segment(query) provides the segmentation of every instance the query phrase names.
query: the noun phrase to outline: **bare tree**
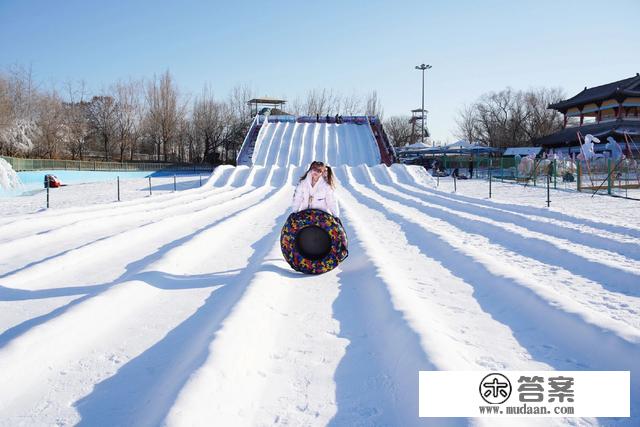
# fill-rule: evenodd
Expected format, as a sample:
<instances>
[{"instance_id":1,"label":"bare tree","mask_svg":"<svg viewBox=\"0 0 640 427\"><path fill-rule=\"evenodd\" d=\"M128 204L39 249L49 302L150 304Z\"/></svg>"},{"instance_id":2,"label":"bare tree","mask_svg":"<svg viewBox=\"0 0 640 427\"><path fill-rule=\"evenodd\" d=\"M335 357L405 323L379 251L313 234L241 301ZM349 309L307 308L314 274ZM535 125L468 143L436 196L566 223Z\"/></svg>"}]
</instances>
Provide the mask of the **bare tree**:
<instances>
[{"instance_id":1,"label":"bare tree","mask_svg":"<svg viewBox=\"0 0 640 427\"><path fill-rule=\"evenodd\" d=\"M548 104L556 102L562 99L563 95L561 90L544 88L525 92L517 91L508 88L499 92L493 92L482 95L476 103L460 111L456 120L458 128L457 135L469 141L478 141L488 146L498 147L519 146L529 145L535 139L554 132L562 127L561 116L555 111L547 109Z\"/></svg>"},{"instance_id":2,"label":"bare tree","mask_svg":"<svg viewBox=\"0 0 640 427\"><path fill-rule=\"evenodd\" d=\"M36 142L35 151L37 156L46 157L51 159L58 158L61 150L62 142L64 138L62 105L57 93L53 90L51 93L41 96L34 111L36 111L36 123L39 129L39 137Z\"/></svg>"},{"instance_id":3,"label":"bare tree","mask_svg":"<svg viewBox=\"0 0 640 427\"><path fill-rule=\"evenodd\" d=\"M219 148L224 136L226 123L225 122L226 118L223 105L215 100L213 94L206 86L201 96L195 100L193 107L192 114L195 139L199 147L201 147L202 159L207 162L215 164L220 162Z\"/></svg>"},{"instance_id":4,"label":"bare tree","mask_svg":"<svg viewBox=\"0 0 640 427\"><path fill-rule=\"evenodd\" d=\"M302 102L300 106L300 113L304 115L324 115L324 105L325 101L322 95L318 94L316 90L312 90L307 92L306 96Z\"/></svg>"},{"instance_id":5,"label":"bare tree","mask_svg":"<svg viewBox=\"0 0 640 427\"><path fill-rule=\"evenodd\" d=\"M542 88L530 91L524 94L524 101L528 114L528 120L525 127L525 132L531 140L543 137L557 131L563 127L563 119L561 114L554 110L547 107L551 104L556 103L565 98L564 92L558 88Z\"/></svg>"},{"instance_id":6,"label":"bare tree","mask_svg":"<svg viewBox=\"0 0 640 427\"><path fill-rule=\"evenodd\" d=\"M62 117L65 133L64 139L68 151L71 155L72 160L78 158L82 161L85 148L90 132L88 113L89 104L85 101L86 93L86 86L84 80L75 84L69 80L65 85L67 101L62 103Z\"/></svg>"},{"instance_id":7,"label":"bare tree","mask_svg":"<svg viewBox=\"0 0 640 427\"><path fill-rule=\"evenodd\" d=\"M361 98L357 94L353 93L348 96L344 96L342 100L342 106L340 114L347 115L354 115L361 114L363 110Z\"/></svg>"},{"instance_id":8,"label":"bare tree","mask_svg":"<svg viewBox=\"0 0 640 427\"><path fill-rule=\"evenodd\" d=\"M185 117L183 117L180 121L178 125L177 142L176 146L177 158L179 162L191 162L193 163L201 161L195 148L195 143L196 141L193 122Z\"/></svg>"},{"instance_id":9,"label":"bare tree","mask_svg":"<svg viewBox=\"0 0 640 427\"><path fill-rule=\"evenodd\" d=\"M289 101L288 103L287 110L290 114L297 115L302 115L306 114L305 105L305 100L299 96L297 96L293 101Z\"/></svg>"},{"instance_id":10,"label":"bare tree","mask_svg":"<svg viewBox=\"0 0 640 427\"><path fill-rule=\"evenodd\" d=\"M34 144L41 141L35 120L39 111L40 95L34 82L32 69L18 66L11 66L7 73L0 74L0 153L14 155L25 153L34 148Z\"/></svg>"},{"instance_id":11,"label":"bare tree","mask_svg":"<svg viewBox=\"0 0 640 427\"><path fill-rule=\"evenodd\" d=\"M168 69L160 78L156 78L147 85L146 95L148 123L156 146L156 155L158 160L163 159L168 162L168 155L171 150L171 146L177 134L179 121L184 117L186 104L181 104L179 100L179 92Z\"/></svg>"},{"instance_id":12,"label":"bare tree","mask_svg":"<svg viewBox=\"0 0 640 427\"><path fill-rule=\"evenodd\" d=\"M8 140L7 135L3 132L10 127L14 120L10 97L9 80L2 74L0 74L0 154L11 155L13 154L13 144Z\"/></svg>"},{"instance_id":13,"label":"bare tree","mask_svg":"<svg viewBox=\"0 0 640 427\"><path fill-rule=\"evenodd\" d=\"M134 155L138 152L141 142L144 141L144 135L143 121L146 114L144 95L144 83L141 79L140 81L130 81L131 89L130 89L133 93L132 113L133 115L133 126L130 135L131 140L129 146L129 159L134 161Z\"/></svg>"},{"instance_id":14,"label":"bare tree","mask_svg":"<svg viewBox=\"0 0 640 427\"><path fill-rule=\"evenodd\" d=\"M378 116L382 121L383 117L383 111L379 97L378 99L377 91L373 90L367 96L365 102L365 114L372 116Z\"/></svg>"},{"instance_id":15,"label":"bare tree","mask_svg":"<svg viewBox=\"0 0 640 427\"><path fill-rule=\"evenodd\" d=\"M6 78L0 73L0 154L5 154L9 155L13 154L13 150L11 150L9 141L7 141L3 131L9 128L13 120L12 110L9 95L9 84Z\"/></svg>"},{"instance_id":16,"label":"bare tree","mask_svg":"<svg viewBox=\"0 0 640 427\"><path fill-rule=\"evenodd\" d=\"M115 96L115 101L116 105L114 121L115 138L117 142L120 158L120 162L124 161L125 153L129 152L131 156L137 139L140 127L141 105L140 93L141 83L130 80L127 82L119 82L111 89Z\"/></svg>"},{"instance_id":17,"label":"bare tree","mask_svg":"<svg viewBox=\"0 0 640 427\"><path fill-rule=\"evenodd\" d=\"M289 112L294 114L314 116L317 114L321 116L338 114L343 115L356 115L365 113L372 115L377 115L382 118L383 111L376 91L372 91L364 98L355 93L348 95L344 95L329 89L315 89L306 93L304 98L297 97L289 106Z\"/></svg>"},{"instance_id":18,"label":"bare tree","mask_svg":"<svg viewBox=\"0 0 640 427\"><path fill-rule=\"evenodd\" d=\"M229 163L235 162L236 157L246 134L249 128L250 122L243 118L237 116L230 110L226 107L224 116L227 124L225 128L225 133L222 142L222 158L224 162Z\"/></svg>"},{"instance_id":19,"label":"bare tree","mask_svg":"<svg viewBox=\"0 0 640 427\"><path fill-rule=\"evenodd\" d=\"M476 111L474 106L466 106L461 110L459 110L458 115L455 120L457 125L457 129L456 136L461 139L472 143L478 141L478 134L479 132L477 128L476 118Z\"/></svg>"},{"instance_id":20,"label":"bare tree","mask_svg":"<svg viewBox=\"0 0 640 427\"><path fill-rule=\"evenodd\" d=\"M412 127L410 121L410 117L406 116L394 116L384 120L384 128L392 144L396 147L400 147L414 143L411 139L412 135Z\"/></svg>"},{"instance_id":21,"label":"bare tree","mask_svg":"<svg viewBox=\"0 0 640 427\"><path fill-rule=\"evenodd\" d=\"M113 96L94 96L91 100L88 107L88 113L89 121L93 134L102 141L103 145L105 162L110 159L111 148L111 143L115 133L116 109L116 103Z\"/></svg>"},{"instance_id":22,"label":"bare tree","mask_svg":"<svg viewBox=\"0 0 640 427\"><path fill-rule=\"evenodd\" d=\"M314 89L307 92L306 96L303 101L296 100L296 106L297 113L311 116L316 115L324 116L338 114L340 109L340 96L332 90L326 89Z\"/></svg>"},{"instance_id":23,"label":"bare tree","mask_svg":"<svg viewBox=\"0 0 640 427\"><path fill-rule=\"evenodd\" d=\"M32 66L26 67L15 65L10 68L9 73L9 83L11 102L14 117L18 119L27 120L33 120L40 106L40 98L37 87L34 81Z\"/></svg>"},{"instance_id":24,"label":"bare tree","mask_svg":"<svg viewBox=\"0 0 640 427\"><path fill-rule=\"evenodd\" d=\"M14 118L13 109L11 104L9 83L8 79L4 76L0 74L0 130L7 127L12 123Z\"/></svg>"},{"instance_id":25,"label":"bare tree","mask_svg":"<svg viewBox=\"0 0 640 427\"><path fill-rule=\"evenodd\" d=\"M226 116L227 124L225 135L223 139L223 157L226 162L233 163L248 131L251 124L250 108L247 102L253 97L251 90L245 86L241 86L233 89L230 94L226 103L227 107L224 114Z\"/></svg>"},{"instance_id":26,"label":"bare tree","mask_svg":"<svg viewBox=\"0 0 640 427\"><path fill-rule=\"evenodd\" d=\"M250 107L248 101L253 97L251 89L245 85L236 85L231 91L228 97L227 103L233 115L238 118L249 118L251 115ZM204 90L207 90L206 86Z\"/></svg>"}]
</instances>

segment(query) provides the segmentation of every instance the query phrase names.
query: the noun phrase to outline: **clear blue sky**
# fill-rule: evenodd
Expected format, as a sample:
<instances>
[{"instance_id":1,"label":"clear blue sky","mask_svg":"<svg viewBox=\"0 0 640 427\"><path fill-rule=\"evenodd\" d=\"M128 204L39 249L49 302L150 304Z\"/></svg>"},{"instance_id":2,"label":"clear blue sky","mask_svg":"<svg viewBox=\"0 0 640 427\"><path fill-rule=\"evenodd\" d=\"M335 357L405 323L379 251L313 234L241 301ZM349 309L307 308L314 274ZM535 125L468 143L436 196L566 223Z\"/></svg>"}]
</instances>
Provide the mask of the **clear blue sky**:
<instances>
[{"instance_id":1,"label":"clear blue sky","mask_svg":"<svg viewBox=\"0 0 640 427\"><path fill-rule=\"evenodd\" d=\"M315 88L330 88L345 94L378 91L386 116L408 114L411 109L420 107L421 76L414 66L423 62L434 65L427 73L426 108L430 111L429 126L435 139L454 141L456 111L486 92L505 88L526 89L543 86L562 88L570 96L584 88L631 76L640 71L637 19L640 14L640 0L619 0L609 5L601 1L428 1L255 1L71 0L0 0L0 69L6 70L12 65L32 66L36 79L46 87L61 86L65 81L85 79L92 94L120 79L150 77L169 68L183 91L198 94L205 83L210 85L217 96L225 97L233 86L247 83L257 94L293 99Z\"/></svg>"}]
</instances>

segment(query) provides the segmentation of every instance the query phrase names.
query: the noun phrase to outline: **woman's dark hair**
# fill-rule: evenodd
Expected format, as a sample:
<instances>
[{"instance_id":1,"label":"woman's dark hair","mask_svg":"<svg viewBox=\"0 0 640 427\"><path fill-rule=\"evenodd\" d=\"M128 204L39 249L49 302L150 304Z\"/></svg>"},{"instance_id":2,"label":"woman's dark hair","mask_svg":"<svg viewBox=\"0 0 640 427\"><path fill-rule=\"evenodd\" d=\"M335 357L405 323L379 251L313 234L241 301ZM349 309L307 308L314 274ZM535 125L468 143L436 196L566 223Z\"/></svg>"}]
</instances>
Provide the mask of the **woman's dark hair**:
<instances>
[{"instance_id":1,"label":"woman's dark hair","mask_svg":"<svg viewBox=\"0 0 640 427\"><path fill-rule=\"evenodd\" d=\"M332 169L331 167L327 165L325 168L326 172L326 180L329 185L331 188L335 188L335 183L333 174Z\"/></svg>"},{"instance_id":2,"label":"woman's dark hair","mask_svg":"<svg viewBox=\"0 0 640 427\"><path fill-rule=\"evenodd\" d=\"M312 169L317 168L321 170L322 171L324 171L325 167L324 163L320 161L313 161L310 165L306 172L304 174L300 179L300 181L301 181L305 180L308 174Z\"/></svg>"}]
</instances>

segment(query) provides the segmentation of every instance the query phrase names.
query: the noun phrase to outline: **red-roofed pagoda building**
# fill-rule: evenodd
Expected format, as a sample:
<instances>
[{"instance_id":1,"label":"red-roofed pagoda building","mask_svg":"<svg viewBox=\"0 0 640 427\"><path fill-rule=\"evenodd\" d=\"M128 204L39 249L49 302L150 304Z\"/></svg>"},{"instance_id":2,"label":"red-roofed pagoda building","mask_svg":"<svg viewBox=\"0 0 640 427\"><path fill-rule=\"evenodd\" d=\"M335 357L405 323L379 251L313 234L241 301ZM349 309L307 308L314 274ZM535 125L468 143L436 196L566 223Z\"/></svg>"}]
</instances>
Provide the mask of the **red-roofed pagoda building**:
<instances>
[{"instance_id":1,"label":"red-roofed pagoda building","mask_svg":"<svg viewBox=\"0 0 640 427\"><path fill-rule=\"evenodd\" d=\"M586 88L581 92L569 99L548 106L564 115L564 128L560 131L536 140L535 144L547 148L561 149L563 147L576 147L580 146L578 131L582 136L590 134L604 141L610 136L621 142L625 141L625 134L629 137L637 137L640 133L640 73L632 77L592 88Z\"/></svg>"}]
</instances>

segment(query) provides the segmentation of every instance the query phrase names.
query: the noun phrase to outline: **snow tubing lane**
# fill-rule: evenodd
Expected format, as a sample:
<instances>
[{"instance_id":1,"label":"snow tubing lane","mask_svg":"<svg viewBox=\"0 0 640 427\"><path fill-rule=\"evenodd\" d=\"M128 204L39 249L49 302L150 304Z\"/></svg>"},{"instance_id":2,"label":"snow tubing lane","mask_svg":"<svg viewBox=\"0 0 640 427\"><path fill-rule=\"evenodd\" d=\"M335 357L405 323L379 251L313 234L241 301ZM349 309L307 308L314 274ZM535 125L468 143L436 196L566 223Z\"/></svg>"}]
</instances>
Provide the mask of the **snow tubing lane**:
<instances>
[{"instance_id":1,"label":"snow tubing lane","mask_svg":"<svg viewBox=\"0 0 640 427\"><path fill-rule=\"evenodd\" d=\"M348 243L346 233L339 219L324 211L315 209L307 209L290 215L282 229L280 238L281 248L284 258L294 270L307 274L321 274L336 268L348 255L347 245Z\"/></svg>"}]
</instances>

